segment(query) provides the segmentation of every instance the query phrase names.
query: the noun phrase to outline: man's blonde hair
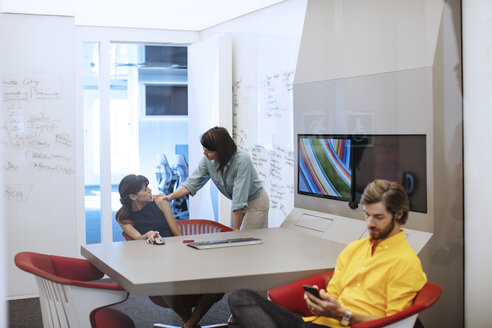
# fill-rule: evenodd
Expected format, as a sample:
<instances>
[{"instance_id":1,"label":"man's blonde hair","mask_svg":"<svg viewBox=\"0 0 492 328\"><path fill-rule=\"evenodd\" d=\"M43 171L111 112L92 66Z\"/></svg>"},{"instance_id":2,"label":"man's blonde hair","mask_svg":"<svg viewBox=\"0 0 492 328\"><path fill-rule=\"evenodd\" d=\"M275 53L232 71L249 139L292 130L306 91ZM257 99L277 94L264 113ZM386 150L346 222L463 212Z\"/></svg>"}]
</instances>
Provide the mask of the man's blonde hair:
<instances>
[{"instance_id":1,"label":"man's blonde hair","mask_svg":"<svg viewBox=\"0 0 492 328\"><path fill-rule=\"evenodd\" d=\"M409 201L408 196L403 186L397 182L379 179L376 179L367 185L361 197L361 204L366 205L381 202L385 205L387 211L388 211L394 215L400 211L404 212L403 213L402 217L398 220L401 225L405 224L408 218L409 206Z\"/></svg>"}]
</instances>

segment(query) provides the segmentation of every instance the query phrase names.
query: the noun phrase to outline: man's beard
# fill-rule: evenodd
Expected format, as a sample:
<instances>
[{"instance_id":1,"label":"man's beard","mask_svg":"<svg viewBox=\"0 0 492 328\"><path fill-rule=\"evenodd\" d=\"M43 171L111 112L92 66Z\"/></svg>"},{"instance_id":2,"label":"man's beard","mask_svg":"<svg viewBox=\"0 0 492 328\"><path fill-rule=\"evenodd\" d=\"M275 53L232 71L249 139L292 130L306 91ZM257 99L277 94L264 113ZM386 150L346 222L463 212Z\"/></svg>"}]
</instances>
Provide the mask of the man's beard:
<instances>
[{"instance_id":1,"label":"man's beard","mask_svg":"<svg viewBox=\"0 0 492 328\"><path fill-rule=\"evenodd\" d=\"M393 231L395 224L395 218L393 214L391 222L389 223L387 227L383 228L385 229L381 231L377 230L374 230L375 234L373 236L373 231L369 230L370 235L373 240L380 240L385 238Z\"/></svg>"}]
</instances>

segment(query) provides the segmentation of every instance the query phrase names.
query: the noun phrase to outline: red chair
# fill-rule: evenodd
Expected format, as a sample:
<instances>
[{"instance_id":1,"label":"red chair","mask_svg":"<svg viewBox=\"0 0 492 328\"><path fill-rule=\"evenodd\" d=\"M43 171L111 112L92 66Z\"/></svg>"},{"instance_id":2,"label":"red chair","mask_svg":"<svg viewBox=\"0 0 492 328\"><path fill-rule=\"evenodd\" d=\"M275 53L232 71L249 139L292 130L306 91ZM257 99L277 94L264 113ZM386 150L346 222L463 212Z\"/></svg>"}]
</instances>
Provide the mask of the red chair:
<instances>
[{"instance_id":1,"label":"red chair","mask_svg":"<svg viewBox=\"0 0 492 328\"><path fill-rule=\"evenodd\" d=\"M181 232L185 235L200 234L204 234L222 232L232 231L233 229L217 222L209 220L201 219L191 219L187 220L177 221L179 227ZM134 240L123 231L122 234L127 241Z\"/></svg>"},{"instance_id":2,"label":"red chair","mask_svg":"<svg viewBox=\"0 0 492 328\"><path fill-rule=\"evenodd\" d=\"M394 328L399 327L406 327L413 328L416 321L418 313L432 306L439 298L442 292L440 286L427 282L422 289L418 292L416 297L412 306L394 315L351 326L353 328L365 328L388 327ZM333 275L333 270L325 273L314 275L268 291L268 295L271 301L282 307L305 316L313 316L307 307L303 296L304 292L302 285L305 284L309 285L326 286Z\"/></svg>"},{"instance_id":3,"label":"red chair","mask_svg":"<svg viewBox=\"0 0 492 328\"><path fill-rule=\"evenodd\" d=\"M214 221L202 219L192 219L188 220L177 221L177 222L183 235L200 234L204 234L233 231L233 229L220 223Z\"/></svg>"},{"instance_id":4,"label":"red chair","mask_svg":"<svg viewBox=\"0 0 492 328\"><path fill-rule=\"evenodd\" d=\"M43 323L43 327L82 327L127 328L134 328L135 324L130 317L108 306L123 302L128 298L128 293L116 284L93 282L91 281L101 279L105 275L86 260L80 259L28 252L20 252L15 257L15 263L20 269L30 273L35 276L39 291Z\"/></svg>"},{"instance_id":5,"label":"red chair","mask_svg":"<svg viewBox=\"0 0 492 328\"><path fill-rule=\"evenodd\" d=\"M214 221L202 219L192 219L188 220L177 221L179 228L183 235L204 234L222 232L233 231L231 228ZM162 307L168 308L170 307L162 296L149 296L152 302ZM186 306L191 307L195 306L198 299L198 297L194 297L194 295L190 295L185 298ZM215 324L217 325L203 326L203 328L222 327L227 327L227 324ZM128 241L133 240L130 236L128 236L123 230L122 234L124 238ZM176 327L170 325L160 324L154 324L155 327Z\"/></svg>"}]
</instances>

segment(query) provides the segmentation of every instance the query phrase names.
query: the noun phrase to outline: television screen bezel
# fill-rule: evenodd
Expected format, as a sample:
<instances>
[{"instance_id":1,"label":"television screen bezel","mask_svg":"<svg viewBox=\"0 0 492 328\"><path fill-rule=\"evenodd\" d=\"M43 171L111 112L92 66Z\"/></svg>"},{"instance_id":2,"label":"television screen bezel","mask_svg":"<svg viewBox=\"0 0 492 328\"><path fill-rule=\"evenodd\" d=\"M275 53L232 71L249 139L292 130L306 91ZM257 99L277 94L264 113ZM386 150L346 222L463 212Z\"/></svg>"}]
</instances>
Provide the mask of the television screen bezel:
<instances>
[{"instance_id":1,"label":"television screen bezel","mask_svg":"<svg viewBox=\"0 0 492 328\"><path fill-rule=\"evenodd\" d=\"M354 182L353 165L352 142L353 136L349 134L298 134L297 137L297 193L301 195L311 196L319 198L336 200L348 202L352 202L354 199L354 190L353 186ZM346 198L338 196L330 195L325 195L316 193L301 191L299 186L300 172L299 159L300 161L300 154L299 147L301 138L324 139L349 139L351 143L350 150L350 160L349 165L351 174L350 183L350 189L351 193L350 198Z\"/></svg>"}]
</instances>

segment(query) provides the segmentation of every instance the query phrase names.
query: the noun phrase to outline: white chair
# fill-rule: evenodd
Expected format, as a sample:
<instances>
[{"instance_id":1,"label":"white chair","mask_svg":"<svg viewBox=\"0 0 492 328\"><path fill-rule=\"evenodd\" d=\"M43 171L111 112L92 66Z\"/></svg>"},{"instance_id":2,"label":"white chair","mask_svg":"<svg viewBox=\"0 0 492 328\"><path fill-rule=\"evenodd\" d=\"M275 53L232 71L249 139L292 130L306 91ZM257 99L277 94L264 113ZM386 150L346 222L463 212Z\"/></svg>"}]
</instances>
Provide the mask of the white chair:
<instances>
[{"instance_id":1,"label":"white chair","mask_svg":"<svg viewBox=\"0 0 492 328\"><path fill-rule=\"evenodd\" d=\"M104 274L92 265L87 260L28 252L20 252L15 257L15 264L21 269L34 275L38 286L44 328L53 328L78 327L131 328L135 327L133 320L126 315L108 306L125 301L128 297L128 292L118 285L109 283L93 282L93 280L101 279Z\"/></svg>"}]
</instances>

